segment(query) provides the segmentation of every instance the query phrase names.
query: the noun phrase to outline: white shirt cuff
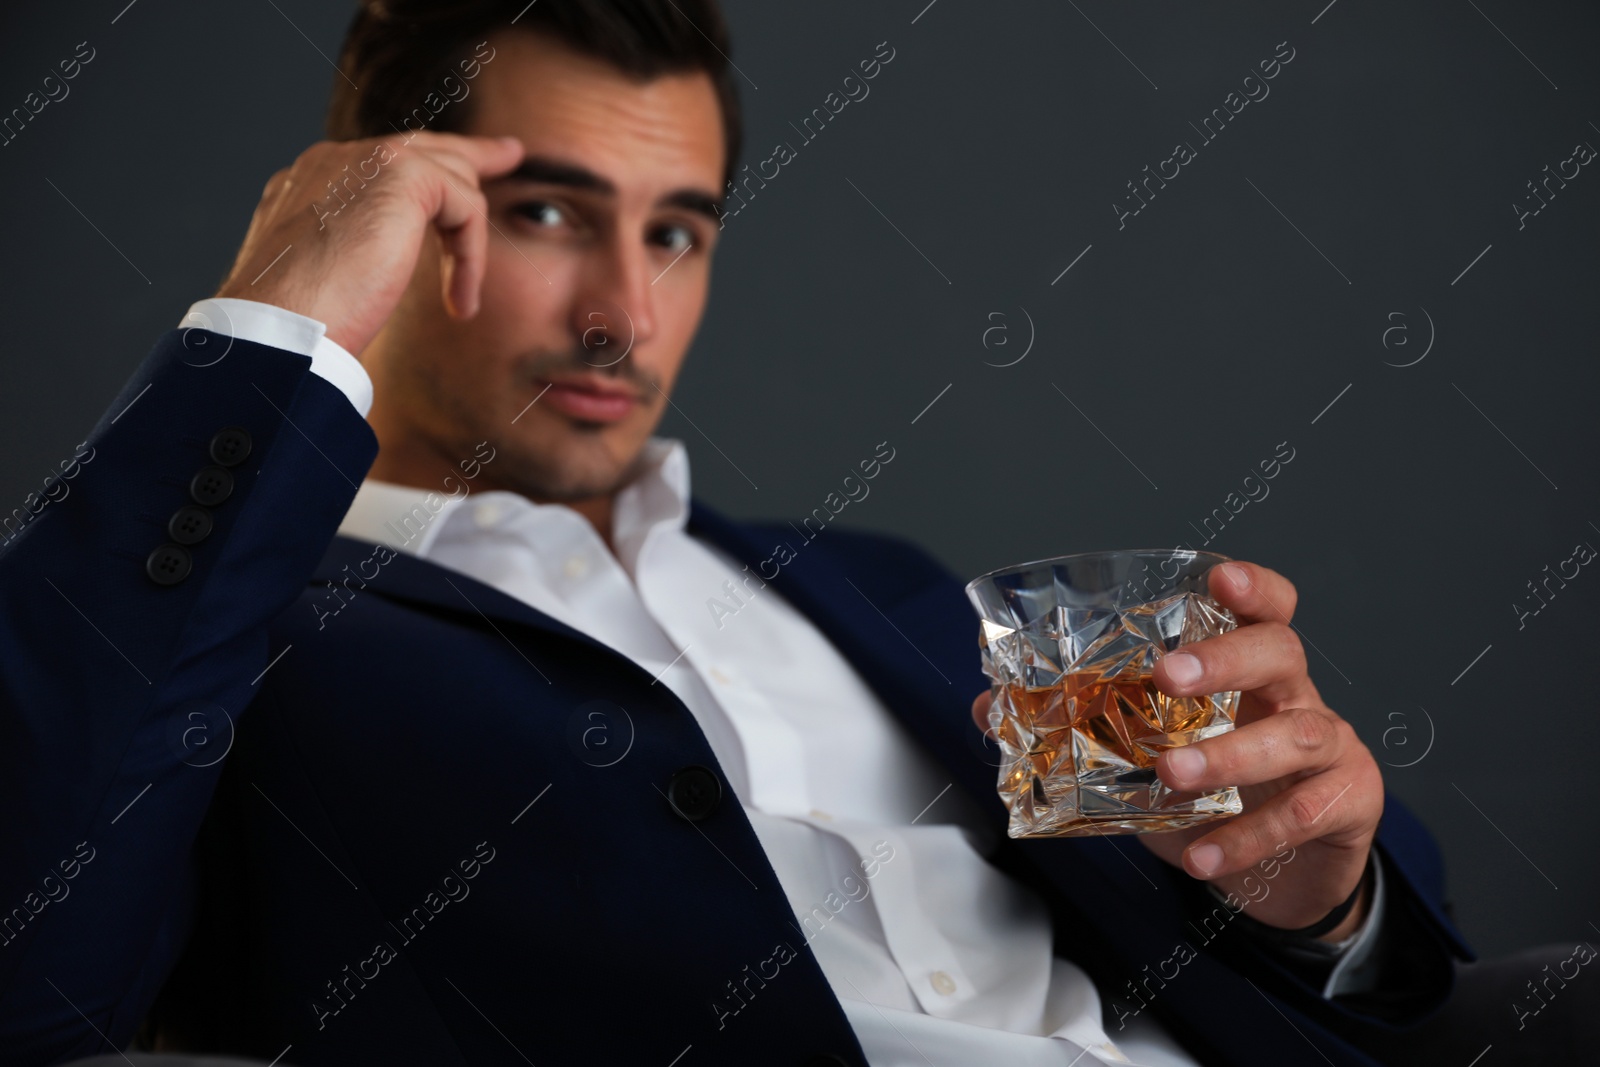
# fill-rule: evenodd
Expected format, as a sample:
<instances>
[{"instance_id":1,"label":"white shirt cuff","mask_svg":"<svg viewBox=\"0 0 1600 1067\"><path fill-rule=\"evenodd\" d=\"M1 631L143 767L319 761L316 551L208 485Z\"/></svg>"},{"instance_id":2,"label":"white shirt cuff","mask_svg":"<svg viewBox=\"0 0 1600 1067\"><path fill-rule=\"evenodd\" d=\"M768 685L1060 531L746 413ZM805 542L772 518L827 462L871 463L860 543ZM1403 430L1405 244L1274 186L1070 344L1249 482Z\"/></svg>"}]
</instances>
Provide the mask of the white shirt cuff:
<instances>
[{"instance_id":1,"label":"white shirt cuff","mask_svg":"<svg viewBox=\"0 0 1600 1067\"><path fill-rule=\"evenodd\" d=\"M264 302L235 298L209 298L197 301L179 323L179 328L199 328L227 336L275 347L312 358L311 371L340 389L364 419L373 402L373 389L370 377L359 361L340 345L326 337L326 325L319 320Z\"/></svg>"},{"instance_id":2,"label":"white shirt cuff","mask_svg":"<svg viewBox=\"0 0 1600 1067\"><path fill-rule=\"evenodd\" d=\"M1368 991L1372 989L1376 975L1377 956L1375 950L1380 940L1379 933L1382 927L1385 898L1384 863L1375 848L1372 853L1374 870L1371 897L1365 922L1360 929L1334 946L1341 953L1324 986L1323 995L1327 999L1339 994Z\"/></svg>"}]
</instances>

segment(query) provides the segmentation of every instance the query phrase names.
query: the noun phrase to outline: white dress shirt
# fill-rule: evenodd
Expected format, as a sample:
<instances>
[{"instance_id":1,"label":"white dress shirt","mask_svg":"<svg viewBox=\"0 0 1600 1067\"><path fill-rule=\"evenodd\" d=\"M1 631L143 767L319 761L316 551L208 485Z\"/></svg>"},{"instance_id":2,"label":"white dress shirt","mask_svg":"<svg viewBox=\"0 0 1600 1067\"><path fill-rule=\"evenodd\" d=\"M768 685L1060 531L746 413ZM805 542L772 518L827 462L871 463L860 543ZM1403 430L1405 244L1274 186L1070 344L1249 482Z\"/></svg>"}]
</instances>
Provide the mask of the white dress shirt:
<instances>
[{"instance_id":1,"label":"white dress shirt","mask_svg":"<svg viewBox=\"0 0 1600 1067\"><path fill-rule=\"evenodd\" d=\"M1153 1067L1194 1067L1194 1062L1147 1011L1109 1037L1094 982L1076 964L1053 956L1050 918L1038 895L985 862L1005 828L989 825L821 632L770 588L746 596L741 563L685 531L689 507L688 457L681 441L651 437L642 473L617 493L611 552L587 518L562 504L537 504L508 491L480 491L451 498L443 485L433 491L444 503L424 526L400 526L431 490L365 480L339 533L384 544L476 578L592 636L637 663L674 692L695 716L802 924L795 936L807 940L874 1067L970 1067L1132 1063ZM341 387L364 416L371 401L371 385L358 361L325 337L323 324L270 305L238 300L199 301L181 325L195 325L313 356L312 370ZM1368 953L1377 924L1371 917L1342 957L1324 995L1361 983L1356 966ZM744 599L736 613L728 614L730 580ZM731 1010L722 1025L740 1024Z\"/></svg>"}]
</instances>

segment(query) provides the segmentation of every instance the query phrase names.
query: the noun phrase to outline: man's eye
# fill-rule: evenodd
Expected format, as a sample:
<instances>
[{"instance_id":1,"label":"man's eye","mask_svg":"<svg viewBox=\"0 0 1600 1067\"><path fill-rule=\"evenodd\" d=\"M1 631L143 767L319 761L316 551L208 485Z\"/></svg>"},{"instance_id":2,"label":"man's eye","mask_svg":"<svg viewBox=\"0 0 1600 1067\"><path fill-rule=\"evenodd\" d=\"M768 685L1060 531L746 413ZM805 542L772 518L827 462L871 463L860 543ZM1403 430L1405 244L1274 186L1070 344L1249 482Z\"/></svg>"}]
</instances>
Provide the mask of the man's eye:
<instances>
[{"instance_id":1,"label":"man's eye","mask_svg":"<svg viewBox=\"0 0 1600 1067\"><path fill-rule=\"evenodd\" d=\"M552 203L537 201L530 201L516 206L513 210L519 214L542 226L558 226L565 220L562 211Z\"/></svg>"},{"instance_id":2,"label":"man's eye","mask_svg":"<svg viewBox=\"0 0 1600 1067\"><path fill-rule=\"evenodd\" d=\"M677 253L694 244L694 235L688 227L674 224L660 227L653 233L653 240L660 245L670 251Z\"/></svg>"}]
</instances>

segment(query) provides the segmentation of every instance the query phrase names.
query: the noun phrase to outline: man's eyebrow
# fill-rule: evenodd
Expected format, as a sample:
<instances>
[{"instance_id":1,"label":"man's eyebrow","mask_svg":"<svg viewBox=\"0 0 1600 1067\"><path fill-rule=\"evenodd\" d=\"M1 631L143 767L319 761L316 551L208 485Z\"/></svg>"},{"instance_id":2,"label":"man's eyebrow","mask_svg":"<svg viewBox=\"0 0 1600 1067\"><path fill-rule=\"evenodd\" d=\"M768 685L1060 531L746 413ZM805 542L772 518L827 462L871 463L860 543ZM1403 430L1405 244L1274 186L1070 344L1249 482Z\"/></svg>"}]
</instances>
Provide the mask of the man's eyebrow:
<instances>
[{"instance_id":1,"label":"man's eyebrow","mask_svg":"<svg viewBox=\"0 0 1600 1067\"><path fill-rule=\"evenodd\" d=\"M616 187L610 180L580 165L530 154L513 171L499 180L504 181L550 184L599 193L608 196L616 195ZM690 188L677 190L662 197L661 203L701 214L714 221L720 222L721 199L703 190Z\"/></svg>"},{"instance_id":2,"label":"man's eyebrow","mask_svg":"<svg viewBox=\"0 0 1600 1067\"><path fill-rule=\"evenodd\" d=\"M500 180L531 182L560 185L597 192L608 195L615 195L615 186L607 179L582 166L538 156L531 155L524 158L517 168Z\"/></svg>"},{"instance_id":3,"label":"man's eyebrow","mask_svg":"<svg viewBox=\"0 0 1600 1067\"><path fill-rule=\"evenodd\" d=\"M662 199L662 203L700 214L721 225L722 215L719 209L723 201L719 198L698 190L687 189L675 191Z\"/></svg>"}]
</instances>

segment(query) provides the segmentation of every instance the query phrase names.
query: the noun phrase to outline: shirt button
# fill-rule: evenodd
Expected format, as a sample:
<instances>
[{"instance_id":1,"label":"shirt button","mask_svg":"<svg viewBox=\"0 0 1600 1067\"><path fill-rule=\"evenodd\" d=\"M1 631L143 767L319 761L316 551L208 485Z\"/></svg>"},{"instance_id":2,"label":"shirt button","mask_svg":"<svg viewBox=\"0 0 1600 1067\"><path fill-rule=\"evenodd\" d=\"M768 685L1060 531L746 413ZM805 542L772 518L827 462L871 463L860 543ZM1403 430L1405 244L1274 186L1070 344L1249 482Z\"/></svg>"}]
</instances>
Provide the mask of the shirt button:
<instances>
[{"instance_id":1,"label":"shirt button","mask_svg":"<svg viewBox=\"0 0 1600 1067\"><path fill-rule=\"evenodd\" d=\"M812 809L809 813L811 817L818 819L831 821L832 817L829 813L816 809Z\"/></svg>"},{"instance_id":2,"label":"shirt button","mask_svg":"<svg viewBox=\"0 0 1600 1067\"><path fill-rule=\"evenodd\" d=\"M588 563L582 556L574 556L566 560L562 568L563 573L568 577L575 579L580 578L588 571Z\"/></svg>"},{"instance_id":3,"label":"shirt button","mask_svg":"<svg viewBox=\"0 0 1600 1067\"><path fill-rule=\"evenodd\" d=\"M731 684L731 679L726 673L715 667L713 667L708 671L713 680L721 684L726 685Z\"/></svg>"},{"instance_id":4,"label":"shirt button","mask_svg":"<svg viewBox=\"0 0 1600 1067\"><path fill-rule=\"evenodd\" d=\"M957 987L955 981L945 971L934 971L929 978L933 989L941 995L950 995L956 992Z\"/></svg>"},{"instance_id":5,"label":"shirt button","mask_svg":"<svg viewBox=\"0 0 1600 1067\"><path fill-rule=\"evenodd\" d=\"M479 528L487 528L495 524L501 514L501 506L492 500L478 503L474 512L474 519Z\"/></svg>"}]
</instances>

